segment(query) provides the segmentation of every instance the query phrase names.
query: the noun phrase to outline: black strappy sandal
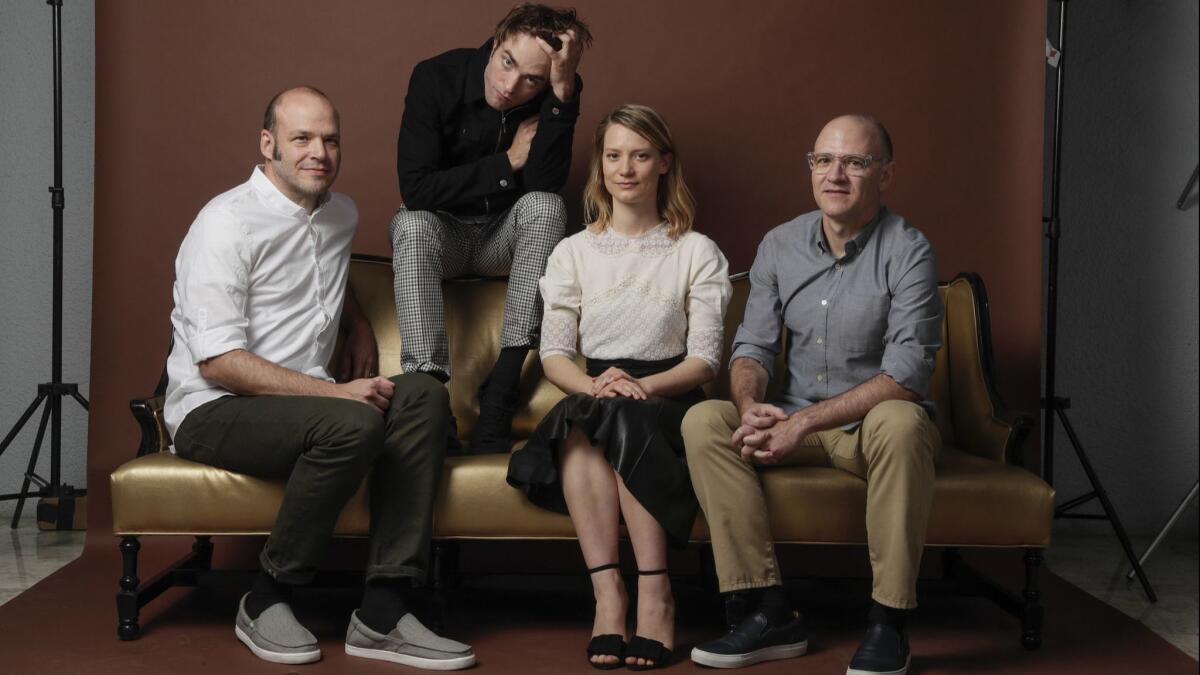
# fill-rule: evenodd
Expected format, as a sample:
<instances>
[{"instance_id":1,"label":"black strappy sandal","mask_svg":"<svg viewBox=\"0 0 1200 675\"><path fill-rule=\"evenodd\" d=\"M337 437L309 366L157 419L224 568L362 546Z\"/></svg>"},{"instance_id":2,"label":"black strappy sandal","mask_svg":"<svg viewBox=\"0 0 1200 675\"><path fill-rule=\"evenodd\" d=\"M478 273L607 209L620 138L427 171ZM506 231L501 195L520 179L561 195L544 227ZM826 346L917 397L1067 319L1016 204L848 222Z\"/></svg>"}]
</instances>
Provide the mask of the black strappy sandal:
<instances>
[{"instance_id":1,"label":"black strappy sandal","mask_svg":"<svg viewBox=\"0 0 1200 675\"><path fill-rule=\"evenodd\" d=\"M596 669L603 670L611 670L624 666L626 645L623 634L602 634L591 637L586 650L589 665ZM587 571L589 575L610 569L619 569L619 563L609 563L592 568ZM600 663L590 660L594 656L615 656L617 661L613 663Z\"/></svg>"},{"instance_id":2,"label":"black strappy sandal","mask_svg":"<svg viewBox=\"0 0 1200 675\"><path fill-rule=\"evenodd\" d=\"M627 658L638 658L653 662L643 665L625 663L627 669L635 671L643 671L666 667L671 661L673 653L662 642L641 636L636 634L630 642L625 654ZM646 571L638 570L637 574L641 576L662 575L666 574L668 570L664 569Z\"/></svg>"}]
</instances>

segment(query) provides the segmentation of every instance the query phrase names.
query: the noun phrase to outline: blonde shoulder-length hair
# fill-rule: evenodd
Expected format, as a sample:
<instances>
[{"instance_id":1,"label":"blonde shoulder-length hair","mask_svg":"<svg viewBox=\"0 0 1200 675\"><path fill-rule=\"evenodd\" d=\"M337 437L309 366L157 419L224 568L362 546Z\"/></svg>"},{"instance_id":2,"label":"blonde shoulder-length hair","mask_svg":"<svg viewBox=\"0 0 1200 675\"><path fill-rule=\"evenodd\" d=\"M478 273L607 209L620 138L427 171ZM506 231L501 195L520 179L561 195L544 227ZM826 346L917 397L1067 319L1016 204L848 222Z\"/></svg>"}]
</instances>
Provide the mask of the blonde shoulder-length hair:
<instances>
[{"instance_id":1,"label":"blonde shoulder-length hair","mask_svg":"<svg viewBox=\"0 0 1200 675\"><path fill-rule=\"evenodd\" d=\"M696 211L696 200L684 181L683 168L668 125L659 113L645 105L625 104L615 109L603 118L596 129L588 178L583 197L584 217L594 231L601 232L609 226L613 211L613 197L605 187L602 167L605 133L611 125L617 124L629 129L645 139L661 154L672 156L668 172L659 177L657 189L657 203L659 216L668 223L667 234L675 239L692 229Z\"/></svg>"}]
</instances>

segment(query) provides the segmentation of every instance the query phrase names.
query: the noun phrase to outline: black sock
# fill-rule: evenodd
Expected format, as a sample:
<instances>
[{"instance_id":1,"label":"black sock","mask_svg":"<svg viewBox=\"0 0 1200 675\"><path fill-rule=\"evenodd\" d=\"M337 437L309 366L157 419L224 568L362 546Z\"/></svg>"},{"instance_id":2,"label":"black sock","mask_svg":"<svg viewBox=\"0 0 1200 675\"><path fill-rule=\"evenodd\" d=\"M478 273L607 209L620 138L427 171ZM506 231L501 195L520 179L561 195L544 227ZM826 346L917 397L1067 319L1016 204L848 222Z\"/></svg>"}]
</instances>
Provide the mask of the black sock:
<instances>
[{"instance_id":1,"label":"black sock","mask_svg":"<svg viewBox=\"0 0 1200 675\"><path fill-rule=\"evenodd\" d=\"M781 624L792 620L793 612L782 586L771 586L761 589L759 594L758 607L767 617L771 624Z\"/></svg>"},{"instance_id":2,"label":"black sock","mask_svg":"<svg viewBox=\"0 0 1200 675\"><path fill-rule=\"evenodd\" d=\"M383 634L389 634L407 611L405 598L412 582L406 579L389 579L367 582L361 607L358 613L359 620L374 631Z\"/></svg>"},{"instance_id":3,"label":"black sock","mask_svg":"<svg viewBox=\"0 0 1200 675\"><path fill-rule=\"evenodd\" d=\"M260 571L245 601L245 610L250 619L255 620L269 607L280 602L291 603L293 586L278 581L264 571Z\"/></svg>"},{"instance_id":4,"label":"black sock","mask_svg":"<svg viewBox=\"0 0 1200 675\"><path fill-rule=\"evenodd\" d=\"M877 624L882 624L890 626L898 630L903 631L906 625L906 620L910 610L899 609L890 607L883 605L876 601L873 601L868 614L868 623L872 625Z\"/></svg>"},{"instance_id":5,"label":"black sock","mask_svg":"<svg viewBox=\"0 0 1200 675\"><path fill-rule=\"evenodd\" d=\"M504 453L511 449L511 423L517 404L521 370L529 351L529 347L511 347L502 349L499 357L480 392L480 414L472 433L470 448L472 454L493 452Z\"/></svg>"},{"instance_id":6,"label":"black sock","mask_svg":"<svg viewBox=\"0 0 1200 675\"><path fill-rule=\"evenodd\" d=\"M521 370L531 347L508 347L502 349L481 393L481 404L488 403L504 404L516 398L516 393L520 383Z\"/></svg>"}]
</instances>

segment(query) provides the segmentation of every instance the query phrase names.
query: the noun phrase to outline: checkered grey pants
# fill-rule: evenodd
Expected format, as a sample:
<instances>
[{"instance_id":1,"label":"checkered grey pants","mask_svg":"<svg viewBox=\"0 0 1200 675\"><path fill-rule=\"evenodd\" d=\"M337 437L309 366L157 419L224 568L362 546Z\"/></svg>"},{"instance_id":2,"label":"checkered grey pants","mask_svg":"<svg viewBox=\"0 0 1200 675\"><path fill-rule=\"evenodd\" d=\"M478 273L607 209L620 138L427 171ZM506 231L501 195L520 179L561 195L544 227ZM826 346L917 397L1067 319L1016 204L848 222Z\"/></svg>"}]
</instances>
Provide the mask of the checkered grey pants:
<instances>
[{"instance_id":1,"label":"checkered grey pants","mask_svg":"<svg viewBox=\"0 0 1200 675\"><path fill-rule=\"evenodd\" d=\"M441 280L471 274L486 276L509 276L500 347L536 347L540 330L542 308L538 282L544 273L548 257L565 232L566 210L561 196L550 192L530 192L521 197L508 211L495 216L463 219L446 212L413 211L401 206L388 228L393 249L394 293L402 342L401 359L404 372L440 371L448 377L451 371L441 288Z\"/></svg>"}]
</instances>

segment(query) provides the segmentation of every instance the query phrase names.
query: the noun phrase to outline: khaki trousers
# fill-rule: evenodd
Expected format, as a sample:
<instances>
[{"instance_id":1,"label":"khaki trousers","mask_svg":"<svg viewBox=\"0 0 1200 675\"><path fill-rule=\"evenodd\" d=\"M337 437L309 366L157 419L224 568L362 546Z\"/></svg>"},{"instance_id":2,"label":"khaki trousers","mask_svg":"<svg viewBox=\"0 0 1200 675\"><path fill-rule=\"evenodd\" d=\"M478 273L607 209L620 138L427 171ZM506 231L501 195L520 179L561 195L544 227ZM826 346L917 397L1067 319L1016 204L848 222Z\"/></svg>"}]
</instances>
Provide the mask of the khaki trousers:
<instances>
[{"instance_id":1,"label":"khaki trousers","mask_svg":"<svg viewBox=\"0 0 1200 675\"><path fill-rule=\"evenodd\" d=\"M874 407L855 431L829 430L809 435L803 445L822 447L832 466L856 475L867 482L866 526L873 577L873 599L886 606L905 609L917 606L916 582L933 495L935 458L941 447L940 433L924 409L914 403L890 399ZM695 405L685 416L682 429L693 486L709 526L719 584L721 592L781 585L782 578L775 552L765 500L756 467L742 459L731 438L741 419L732 402L714 400ZM804 453L794 452L789 456L793 460Z\"/></svg>"}]
</instances>

